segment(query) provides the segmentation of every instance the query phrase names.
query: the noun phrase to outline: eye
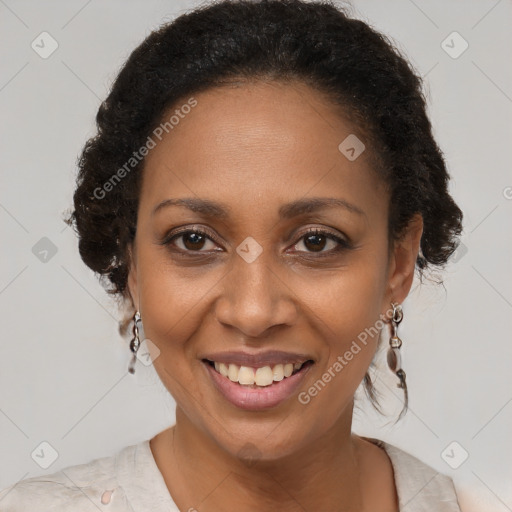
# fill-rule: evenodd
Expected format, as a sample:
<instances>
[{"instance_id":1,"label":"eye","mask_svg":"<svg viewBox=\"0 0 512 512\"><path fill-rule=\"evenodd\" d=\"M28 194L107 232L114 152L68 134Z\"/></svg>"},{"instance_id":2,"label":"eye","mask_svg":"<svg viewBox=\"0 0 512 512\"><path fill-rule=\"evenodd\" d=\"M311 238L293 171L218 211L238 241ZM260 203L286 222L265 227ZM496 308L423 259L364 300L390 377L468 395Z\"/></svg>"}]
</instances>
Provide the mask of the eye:
<instances>
[{"instance_id":1,"label":"eye","mask_svg":"<svg viewBox=\"0 0 512 512\"><path fill-rule=\"evenodd\" d=\"M298 242L293 246L298 252L315 253L320 253L323 255L329 255L350 248L350 243L346 240L329 231L316 228L308 231L303 234ZM176 246L180 251L189 253L194 252L198 253L203 252L218 251L223 249L216 249L215 237L212 233L200 228L189 228L176 232L172 233L161 242L162 245L171 246ZM302 244L306 250L298 249Z\"/></svg>"},{"instance_id":2,"label":"eye","mask_svg":"<svg viewBox=\"0 0 512 512\"><path fill-rule=\"evenodd\" d=\"M348 241L328 231L319 229L313 229L303 234L299 242L294 245L295 248L303 245L306 249L306 251L299 250L299 252L322 253L330 253L337 252L350 247L350 245ZM323 250L326 248L327 246L327 250Z\"/></svg>"},{"instance_id":3,"label":"eye","mask_svg":"<svg viewBox=\"0 0 512 512\"><path fill-rule=\"evenodd\" d=\"M207 252L213 250L216 244L212 241L213 236L209 233L199 228L193 229L186 229L167 237L162 241L162 245L176 245L181 250L187 252Z\"/></svg>"}]
</instances>

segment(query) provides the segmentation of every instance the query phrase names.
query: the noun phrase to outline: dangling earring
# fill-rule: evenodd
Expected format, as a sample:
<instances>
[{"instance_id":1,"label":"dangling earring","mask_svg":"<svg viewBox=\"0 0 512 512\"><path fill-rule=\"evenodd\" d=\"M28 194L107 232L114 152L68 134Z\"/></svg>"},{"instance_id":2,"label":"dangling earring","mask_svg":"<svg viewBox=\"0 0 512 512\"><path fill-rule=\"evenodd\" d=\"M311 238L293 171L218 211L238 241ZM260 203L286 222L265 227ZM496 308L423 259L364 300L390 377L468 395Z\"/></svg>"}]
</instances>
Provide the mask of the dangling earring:
<instances>
[{"instance_id":1,"label":"dangling earring","mask_svg":"<svg viewBox=\"0 0 512 512\"><path fill-rule=\"evenodd\" d=\"M133 354L130 364L128 369L129 373L134 374L135 372L136 355L138 350L140 346L139 330L142 322L141 317L139 311L137 311L134 316L133 337L130 343L130 348Z\"/></svg>"},{"instance_id":2,"label":"dangling earring","mask_svg":"<svg viewBox=\"0 0 512 512\"><path fill-rule=\"evenodd\" d=\"M401 366L401 356L400 349L402 342L397 334L398 324L403 320L403 312L401 306L396 303L391 303L393 310L390 324L391 326L391 335L389 341L389 347L387 355L387 360L389 368L398 376L399 380L397 387L406 390L406 375Z\"/></svg>"}]
</instances>

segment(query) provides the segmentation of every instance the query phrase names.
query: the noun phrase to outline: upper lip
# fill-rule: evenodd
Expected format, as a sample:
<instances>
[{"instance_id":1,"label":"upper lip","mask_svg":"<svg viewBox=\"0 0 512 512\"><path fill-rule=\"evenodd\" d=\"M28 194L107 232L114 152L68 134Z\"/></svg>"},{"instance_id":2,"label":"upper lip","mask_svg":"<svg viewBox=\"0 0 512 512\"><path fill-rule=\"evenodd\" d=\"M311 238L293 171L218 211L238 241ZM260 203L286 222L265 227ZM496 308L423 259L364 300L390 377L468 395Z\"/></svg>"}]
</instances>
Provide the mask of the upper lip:
<instances>
[{"instance_id":1,"label":"upper lip","mask_svg":"<svg viewBox=\"0 0 512 512\"><path fill-rule=\"evenodd\" d=\"M256 353L251 353L240 351L231 351L203 354L200 359L207 359L214 362L229 364L231 363L240 366L258 367L267 366L273 366L278 364L295 363L301 363L314 359L307 354L287 352L276 350L270 350Z\"/></svg>"}]
</instances>

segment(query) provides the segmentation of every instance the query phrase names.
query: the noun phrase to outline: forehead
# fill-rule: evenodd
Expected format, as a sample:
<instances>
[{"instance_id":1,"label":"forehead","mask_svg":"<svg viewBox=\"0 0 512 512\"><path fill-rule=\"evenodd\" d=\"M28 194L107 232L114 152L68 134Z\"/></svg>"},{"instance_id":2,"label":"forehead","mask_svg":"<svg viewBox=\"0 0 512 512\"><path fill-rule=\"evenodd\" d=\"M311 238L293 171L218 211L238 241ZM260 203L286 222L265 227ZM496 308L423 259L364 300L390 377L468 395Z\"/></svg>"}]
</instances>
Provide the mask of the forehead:
<instances>
[{"instance_id":1,"label":"forehead","mask_svg":"<svg viewBox=\"0 0 512 512\"><path fill-rule=\"evenodd\" d=\"M195 107L180 109L183 105L191 103L188 97L177 103L163 117L163 123L174 115L172 130L169 126L159 141L154 137L156 145L145 158L141 207L146 208L170 197L215 196L222 202L244 204L251 198L258 200L284 196L303 197L310 193L315 196L338 195L343 192L355 198L378 190L380 183L371 167L369 155L365 149L355 160L347 158L343 141L364 141L364 134L341 115L341 110L327 100L324 95L302 83L256 82L222 86L194 95Z\"/></svg>"}]
</instances>

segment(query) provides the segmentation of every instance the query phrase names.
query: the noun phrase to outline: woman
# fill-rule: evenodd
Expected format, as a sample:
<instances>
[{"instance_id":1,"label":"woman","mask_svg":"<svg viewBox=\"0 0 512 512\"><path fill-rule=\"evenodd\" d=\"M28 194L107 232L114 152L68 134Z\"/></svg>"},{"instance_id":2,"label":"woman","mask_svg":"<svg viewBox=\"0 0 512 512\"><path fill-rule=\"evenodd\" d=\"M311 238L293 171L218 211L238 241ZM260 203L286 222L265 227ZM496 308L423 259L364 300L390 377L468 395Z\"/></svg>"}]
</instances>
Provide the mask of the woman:
<instances>
[{"instance_id":1,"label":"woman","mask_svg":"<svg viewBox=\"0 0 512 512\"><path fill-rule=\"evenodd\" d=\"M109 282L109 291L124 300L128 311L124 329L133 321L133 355L149 354L162 381L176 401L176 424L151 439L123 449L118 454L24 481L0 493L1 510L96 510L107 504L112 511L398 511L460 511L452 480L391 444L355 435L351 430L354 395L361 382L376 405L369 369L381 339L389 344L388 361L407 402L407 379L400 362L399 326L414 274L445 263L456 248L463 215L447 191L448 176L442 155L432 135L418 76L385 37L327 2L271 1L226 1L201 7L152 33L130 56L97 114L98 134L87 142L81 157L73 213L68 222L77 229L81 259Z\"/></svg>"}]
</instances>

